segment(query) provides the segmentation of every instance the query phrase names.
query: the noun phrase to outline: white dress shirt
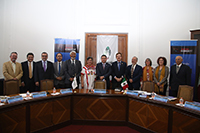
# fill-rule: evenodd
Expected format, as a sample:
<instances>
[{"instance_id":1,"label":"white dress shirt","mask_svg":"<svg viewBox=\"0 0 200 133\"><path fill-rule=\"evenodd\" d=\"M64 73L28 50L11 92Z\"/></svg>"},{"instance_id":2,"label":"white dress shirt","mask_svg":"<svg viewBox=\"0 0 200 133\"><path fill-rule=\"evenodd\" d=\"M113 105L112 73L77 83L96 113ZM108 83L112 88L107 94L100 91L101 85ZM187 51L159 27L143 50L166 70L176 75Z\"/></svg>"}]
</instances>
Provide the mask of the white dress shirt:
<instances>
[{"instance_id":1,"label":"white dress shirt","mask_svg":"<svg viewBox=\"0 0 200 133\"><path fill-rule=\"evenodd\" d=\"M182 64L182 63L178 65L176 63L176 67L177 66L180 68Z\"/></svg>"},{"instance_id":2,"label":"white dress shirt","mask_svg":"<svg viewBox=\"0 0 200 133\"><path fill-rule=\"evenodd\" d=\"M11 60L11 63L13 68L14 74L16 71L16 63L13 63Z\"/></svg>"},{"instance_id":3,"label":"white dress shirt","mask_svg":"<svg viewBox=\"0 0 200 133\"><path fill-rule=\"evenodd\" d=\"M33 61L31 62L28 61L28 69L29 67L30 62L31 64L32 74L33 72Z\"/></svg>"},{"instance_id":4,"label":"white dress shirt","mask_svg":"<svg viewBox=\"0 0 200 133\"><path fill-rule=\"evenodd\" d=\"M136 64L133 66L132 64L131 70L133 67L133 70L135 70Z\"/></svg>"},{"instance_id":5,"label":"white dress shirt","mask_svg":"<svg viewBox=\"0 0 200 133\"><path fill-rule=\"evenodd\" d=\"M42 59L42 65L44 69L44 64L45 62L46 69L47 71L47 61L44 62Z\"/></svg>"},{"instance_id":6,"label":"white dress shirt","mask_svg":"<svg viewBox=\"0 0 200 133\"><path fill-rule=\"evenodd\" d=\"M75 60L72 60L71 58L71 63L74 63L75 66Z\"/></svg>"},{"instance_id":7,"label":"white dress shirt","mask_svg":"<svg viewBox=\"0 0 200 133\"><path fill-rule=\"evenodd\" d=\"M57 71L59 71L59 62L60 64L60 68L62 68L62 61L58 62L57 63Z\"/></svg>"}]
</instances>

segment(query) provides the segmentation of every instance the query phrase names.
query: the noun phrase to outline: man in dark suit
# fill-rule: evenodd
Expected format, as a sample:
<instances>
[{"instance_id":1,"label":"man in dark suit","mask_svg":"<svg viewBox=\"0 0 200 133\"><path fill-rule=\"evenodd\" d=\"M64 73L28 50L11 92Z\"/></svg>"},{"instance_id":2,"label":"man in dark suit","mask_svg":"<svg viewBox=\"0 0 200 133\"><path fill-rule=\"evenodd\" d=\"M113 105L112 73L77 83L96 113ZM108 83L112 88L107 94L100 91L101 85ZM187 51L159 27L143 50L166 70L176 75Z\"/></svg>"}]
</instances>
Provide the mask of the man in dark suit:
<instances>
[{"instance_id":1,"label":"man in dark suit","mask_svg":"<svg viewBox=\"0 0 200 133\"><path fill-rule=\"evenodd\" d=\"M33 92L35 91L35 83L34 79L35 65L36 64L33 60L34 58L34 54L32 53L28 53L27 56L27 61L21 63L22 65L23 75L21 79L21 83L22 81L21 85L22 85L21 89L21 93L24 93L28 91Z\"/></svg>"},{"instance_id":2,"label":"man in dark suit","mask_svg":"<svg viewBox=\"0 0 200 133\"><path fill-rule=\"evenodd\" d=\"M54 85L56 89L63 88L65 88L65 75L64 66L64 62L62 60L62 55L61 53L57 53L56 56L57 62L56 62L53 64L54 68Z\"/></svg>"},{"instance_id":3,"label":"man in dark suit","mask_svg":"<svg viewBox=\"0 0 200 133\"><path fill-rule=\"evenodd\" d=\"M75 51L71 51L70 54L71 59L70 59L66 61L65 62L64 66L65 72L65 83L67 88L72 88L72 82L76 76L77 86L76 88L79 88L79 82L80 84L79 78L81 74L82 66L80 61L75 59L76 57L76 53Z\"/></svg>"},{"instance_id":4,"label":"man in dark suit","mask_svg":"<svg viewBox=\"0 0 200 133\"><path fill-rule=\"evenodd\" d=\"M127 65L126 62L121 61L122 59L122 55L119 51L116 55L116 57L117 61L113 62L112 65L112 89L119 88L121 88L122 90L121 83L123 78L124 78Z\"/></svg>"},{"instance_id":5,"label":"man in dark suit","mask_svg":"<svg viewBox=\"0 0 200 133\"><path fill-rule=\"evenodd\" d=\"M139 65L137 65L138 58L134 56L132 59L132 65L129 65L126 69L126 76L128 80L129 90L139 90L140 88L140 79L142 75L143 71L141 66Z\"/></svg>"},{"instance_id":6,"label":"man in dark suit","mask_svg":"<svg viewBox=\"0 0 200 133\"><path fill-rule=\"evenodd\" d=\"M39 89L40 83L41 80L49 79L53 79L54 77L54 72L53 63L49 61L47 61L48 57L48 54L46 52L42 52L41 56L42 60L37 62L36 65L35 73L34 74L35 84L37 87L37 91L41 89Z\"/></svg>"},{"instance_id":7,"label":"man in dark suit","mask_svg":"<svg viewBox=\"0 0 200 133\"><path fill-rule=\"evenodd\" d=\"M101 62L97 64L96 69L97 80L106 80L107 89L110 89L110 81L109 77L111 73L111 67L107 62L106 64L107 58L107 56L106 55L102 55L101 58Z\"/></svg>"},{"instance_id":8,"label":"man in dark suit","mask_svg":"<svg viewBox=\"0 0 200 133\"><path fill-rule=\"evenodd\" d=\"M179 85L191 85L191 70L189 66L182 64L183 58L181 56L177 56L175 59L176 63L175 65L171 66L170 72L169 87L170 90L169 95L172 96L177 97L177 96Z\"/></svg>"}]
</instances>

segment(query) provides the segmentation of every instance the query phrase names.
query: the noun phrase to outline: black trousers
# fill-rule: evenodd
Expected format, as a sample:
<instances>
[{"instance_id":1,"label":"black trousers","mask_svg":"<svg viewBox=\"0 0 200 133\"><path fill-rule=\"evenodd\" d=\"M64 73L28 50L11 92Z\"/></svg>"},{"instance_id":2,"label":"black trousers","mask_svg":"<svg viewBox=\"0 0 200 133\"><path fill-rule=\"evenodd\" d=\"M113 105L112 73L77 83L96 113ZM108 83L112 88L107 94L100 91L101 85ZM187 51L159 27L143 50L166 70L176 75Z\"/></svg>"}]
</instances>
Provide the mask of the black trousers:
<instances>
[{"instance_id":1,"label":"black trousers","mask_svg":"<svg viewBox=\"0 0 200 133\"><path fill-rule=\"evenodd\" d=\"M114 81L112 83L112 88L113 90L117 88L121 89L122 90L121 84L121 80L120 82Z\"/></svg>"},{"instance_id":2,"label":"black trousers","mask_svg":"<svg viewBox=\"0 0 200 133\"><path fill-rule=\"evenodd\" d=\"M177 97L178 91L179 90L169 90L169 95L175 97Z\"/></svg>"},{"instance_id":3,"label":"black trousers","mask_svg":"<svg viewBox=\"0 0 200 133\"><path fill-rule=\"evenodd\" d=\"M56 89L61 89L66 88L65 84L56 84L58 85L54 85Z\"/></svg>"},{"instance_id":4,"label":"black trousers","mask_svg":"<svg viewBox=\"0 0 200 133\"><path fill-rule=\"evenodd\" d=\"M35 83L33 77L32 79L28 79L25 83L25 85L23 88L21 85L20 89L20 93L26 93L27 91L31 92L35 92L36 90L36 88Z\"/></svg>"}]
</instances>

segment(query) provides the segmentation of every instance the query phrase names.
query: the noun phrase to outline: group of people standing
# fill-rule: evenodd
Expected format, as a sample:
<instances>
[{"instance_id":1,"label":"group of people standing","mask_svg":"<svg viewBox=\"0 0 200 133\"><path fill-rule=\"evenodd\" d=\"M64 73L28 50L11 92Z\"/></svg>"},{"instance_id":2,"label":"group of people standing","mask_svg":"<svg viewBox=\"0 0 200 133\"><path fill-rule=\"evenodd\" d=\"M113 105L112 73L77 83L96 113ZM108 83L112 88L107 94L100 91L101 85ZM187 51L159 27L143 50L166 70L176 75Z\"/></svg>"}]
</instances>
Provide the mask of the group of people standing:
<instances>
[{"instance_id":1,"label":"group of people standing","mask_svg":"<svg viewBox=\"0 0 200 133\"><path fill-rule=\"evenodd\" d=\"M169 72L169 68L165 65L167 65L167 61L165 57L159 57L157 60L157 62L158 66L154 68L150 66L152 65L152 63L151 59L147 58L145 61L145 67L143 67L143 73L142 80L143 82L146 81L154 82L155 84L154 91L162 95L166 95L166 91L168 86L168 75L169 77L169 95L172 96L176 97L178 92L179 85L191 85L191 71L190 67L182 63L183 62L183 58L181 56L177 56L175 59L176 64L172 65L170 69L170 74Z\"/></svg>"},{"instance_id":2,"label":"group of people standing","mask_svg":"<svg viewBox=\"0 0 200 133\"><path fill-rule=\"evenodd\" d=\"M79 80L80 73L82 69L81 62L77 60L75 60L76 54L75 50L74 52L73 50L70 54L71 59L68 60L64 62L62 60L62 54L60 53L59 52L56 56L57 62L53 63L52 62L47 60L48 58L48 53L44 52L42 52L41 56L41 60L37 62L34 62L34 54L32 53L28 53L27 56L27 61L20 63L16 62L18 56L17 52L12 52L10 55L10 61L4 63L3 66L3 74L5 78L5 80L11 80L9 79L18 80L19 82L20 92L23 93L27 91L33 92L36 91L40 91L40 84L41 80L50 79L54 80L54 86L57 88L71 88L72 86L71 84L75 77L76 77L78 82Z\"/></svg>"},{"instance_id":3,"label":"group of people standing","mask_svg":"<svg viewBox=\"0 0 200 133\"><path fill-rule=\"evenodd\" d=\"M139 90L142 86L142 82L146 81L155 82L155 92L162 95L166 95L166 92L168 85L169 68L166 66L167 62L166 57L160 57L156 60L158 65L155 69L151 66L152 62L150 58L145 59L145 67L142 68L138 63L137 65L138 59L135 55L132 59L132 64L127 67L127 63L122 61L122 55L119 51L116 55L116 61L111 64L107 63L107 56L102 54L101 58L101 62L95 66L93 63L93 58L88 56L87 60L87 64L82 67L81 62L75 59L76 57L76 52L71 50L70 55L70 59L64 62L62 60L62 54L57 52L56 56L57 62L53 63L47 60L49 55L45 52L42 52L41 57L42 61L35 62L33 61L34 57L34 53L27 53L27 61L20 63L16 62L16 60L18 55L15 51L10 54L10 61L3 64L3 74L6 80L10 79L19 80L20 91L25 92L28 90L32 92L40 90L40 81L46 79L54 79L54 85L56 89L61 88L71 88L73 80L76 79L77 81L78 89L81 81L81 88L93 89L95 80L106 80L106 88L109 89L122 88L121 84L124 78L126 78L129 86L128 90ZM169 87L171 96L177 96L178 88L179 85L190 85L191 79L191 70L189 66L182 64L183 59L180 55L175 58L176 64L172 66L170 70ZM112 77L112 81L110 81L110 74ZM81 80L78 78L81 77ZM112 85L109 83L112 82Z\"/></svg>"}]
</instances>

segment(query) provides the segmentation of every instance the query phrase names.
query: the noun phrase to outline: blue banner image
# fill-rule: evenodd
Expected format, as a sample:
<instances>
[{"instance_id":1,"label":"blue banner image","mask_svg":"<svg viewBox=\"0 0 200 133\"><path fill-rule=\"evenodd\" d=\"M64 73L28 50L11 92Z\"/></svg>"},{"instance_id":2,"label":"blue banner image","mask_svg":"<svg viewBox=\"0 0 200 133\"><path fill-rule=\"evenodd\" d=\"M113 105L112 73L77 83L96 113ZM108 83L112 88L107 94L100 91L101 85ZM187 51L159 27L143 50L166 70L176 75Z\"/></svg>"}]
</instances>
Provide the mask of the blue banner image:
<instances>
[{"instance_id":1,"label":"blue banner image","mask_svg":"<svg viewBox=\"0 0 200 133\"><path fill-rule=\"evenodd\" d=\"M62 61L66 61L66 60L70 59L70 52L72 51L76 51L76 60L79 60L79 55L80 43L80 39L67 39L59 38L55 38L55 46L54 61L57 62L56 55L57 53L61 53L63 56L63 57Z\"/></svg>"},{"instance_id":2,"label":"blue banner image","mask_svg":"<svg viewBox=\"0 0 200 133\"><path fill-rule=\"evenodd\" d=\"M195 84L196 70L196 57L197 45L197 41L195 40L186 40L182 41L171 41L171 49L170 66L171 66L177 63L175 61L176 56L182 56L183 58L183 64L184 64L188 65L191 69L192 72L191 77L191 84L194 88Z\"/></svg>"}]
</instances>

